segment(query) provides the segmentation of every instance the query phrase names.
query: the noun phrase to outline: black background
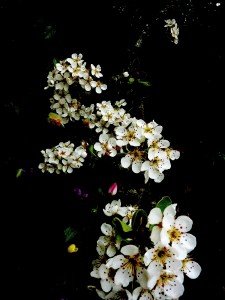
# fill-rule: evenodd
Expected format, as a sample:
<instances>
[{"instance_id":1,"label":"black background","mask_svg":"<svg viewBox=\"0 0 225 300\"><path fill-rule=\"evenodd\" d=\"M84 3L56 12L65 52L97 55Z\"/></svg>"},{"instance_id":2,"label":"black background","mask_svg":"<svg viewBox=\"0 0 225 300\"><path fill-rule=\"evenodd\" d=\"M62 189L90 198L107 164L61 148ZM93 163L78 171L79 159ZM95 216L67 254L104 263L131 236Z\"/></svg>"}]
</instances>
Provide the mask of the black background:
<instances>
[{"instance_id":1,"label":"black background","mask_svg":"<svg viewBox=\"0 0 225 300\"><path fill-rule=\"evenodd\" d=\"M224 141L224 34L223 26L224 3L216 7L217 2L175 1L157 1L157 3L116 1L91 3L76 1L68 1L57 3L53 1L15 1L1 1L1 64L2 68L1 119L1 156L2 194L1 198L2 224L2 247L4 251L2 255L3 277L6 281L6 290L5 299L11 299L14 292L17 299L94 299L95 295L85 288L91 281L88 273L92 254L91 249L95 252L95 238L85 242L84 252L80 251L76 256L67 256L64 243L63 229L74 217L76 226L86 226L85 241L87 232L98 228L98 224L94 226L95 219L88 209L79 204L74 204L69 189L82 180L92 181L93 190L97 188L105 177L106 185L116 178L107 174L97 176L91 173L81 174L81 179L43 175L37 172L30 174L30 168L37 168L38 163L42 161L40 151L60 142L65 132L50 127L47 121L49 106L44 89L48 72L52 69L52 61L54 57L65 59L75 52L83 54L85 60L102 66L104 76L117 74L128 65L132 52L140 58L140 68L148 73L152 86L145 101L145 115L149 122L153 119L163 127L165 137L176 147L181 150L181 158L175 162L162 184L151 184L151 198L157 199L166 194L170 195L173 202L178 202L183 213L189 215L193 220L193 233L197 238L197 246L193 253L194 258L202 267L202 272L198 279L192 280L185 279L185 291L181 299L225 299L224 264L224 160L220 154L225 154ZM166 18L175 18L180 28L179 42L176 46L170 41L163 27ZM146 31L141 48L134 47L143 29ZM46 26L50 26L56 31L52 38L46 39ZM15 175L18 168L27 169L27 175L17 179Z\"/></svg>"}]
</instances>

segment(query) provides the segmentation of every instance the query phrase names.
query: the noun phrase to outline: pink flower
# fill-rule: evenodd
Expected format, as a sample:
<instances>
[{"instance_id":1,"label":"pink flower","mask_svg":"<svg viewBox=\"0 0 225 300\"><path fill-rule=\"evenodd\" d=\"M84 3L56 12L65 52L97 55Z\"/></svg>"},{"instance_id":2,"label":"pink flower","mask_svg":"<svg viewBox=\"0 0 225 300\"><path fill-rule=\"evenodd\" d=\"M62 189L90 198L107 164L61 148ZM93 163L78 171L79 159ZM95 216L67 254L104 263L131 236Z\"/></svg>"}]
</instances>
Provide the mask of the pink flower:
<instances>
[{"instance_id":1,"label":"pink flower","mask_svg":"<svg viewBox=\"0 0 225 300\"><path fill-rule=\"evenodd\" d=\"M116 182L114 183L109 187L108 192L110 194L113 196L114 195L117 193L117 189L118 187Z\"/></svg>"}]
</instances>

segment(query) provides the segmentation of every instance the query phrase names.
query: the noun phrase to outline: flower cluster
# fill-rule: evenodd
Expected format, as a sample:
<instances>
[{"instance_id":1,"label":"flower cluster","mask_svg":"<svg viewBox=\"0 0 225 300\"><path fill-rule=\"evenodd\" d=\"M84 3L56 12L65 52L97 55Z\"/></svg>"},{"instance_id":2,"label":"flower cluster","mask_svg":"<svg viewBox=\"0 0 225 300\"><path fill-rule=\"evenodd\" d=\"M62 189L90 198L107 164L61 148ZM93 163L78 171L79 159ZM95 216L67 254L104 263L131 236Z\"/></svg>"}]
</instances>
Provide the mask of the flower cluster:
<instances>
[{"instance_id":1,"label":"flower cluster","mask_svg":"<svg viewBox=\"0 0 225 300\"><path fill-rule=\"evenodd\" d=\"M116 299L141 300L145 299L154 300L168 300L177 299L183 295L184 291L184 279L186 275L193 280L198 277L201 271L201 266L190 257L190 253L196 246L196 238L190 232L193 222L188 216L183 215L177 216L177 204L172 204L170 197L163 197L148 214L137 206L121 206L121 200L114 200L106 205L103 211L106 216L110 218L111 224L109 222L101 224L101 229L102 235L98 238L96 249L98 254L98 258L92 261L93 269L89 275L97 280L96 289L98 296L102 299Z\"/></svg>"},{"instance_id":2,"label":"flower cluster","mask_svg":"<svg viewBox=\"0 0 225 300\"><path fill-rule=\"evenodd\" d=\"M166 27L170 29L170 33L173 38L173 40L174 44L178 44L178 38L179 32L179 28L175 19L167 19L166 21L165 19L166 25L163 26Z\"/></svg>"},{"instance_id":3,"label":"flower cluster","mask_svg":"<svg viewBox=\"0 0 225 300\"><path fill-rule=\"evenodd\" d=\"M53 98L58 98L60 95L65 96L69 94L69 86L75 83L79 84L81 87L87 91L89 91L94 88L97 94L102 93L102 90L107 90L107 85L102 83L99 79L104 75L101 72L101 66L99 65L95 66L91 63L90 68L86 68L86 62L84 62L82 54L73 53L71 57L56 63L53 71L50 71L47 77L48 81L47 80L48 85L44 88L47 89L50 87L54 87L55 89ZM97 80L94 80L93 77L97 77Z\"/></svg>"},{"instance_id":4,"label":"flower cluster","mask_svg":"<svg viewBox=\"0 0 225 300\"><path fill-rule=\"evenodd\" d=\"M75 145L69 141L60 144L52 148L40 151L44 157L44 163L39 163L39 169L52 173L55 171L58 175L61 171L67 173L72 173L74 168L80 168L83 164L85 159L90 152L96 157L100 158L106 155L111 157L122 156L120 163L123 168L130 168L135 173L144 172L145 184L150 178L157 182L161 182L164 178L164 171L171 168L171 160L179 159L180 151L170 148L170 142L163 137L162 132L163 127L154 121L148 122L132 116L124 108L127 104L126 99L121 99L112 104L111 101L104 101L88 106L83 105L77 99L72 97L68 90L68 86L78 81L83 88L88 92L94 85L96 88L96 92L100 94L100 86L106 88L106 85L95 85L85 66L81 54L73 54L72 57L67 59L63 62L57 63L55 69L48 76L48 87L55 87L54 96L50 99L52 112L50 113L49 117L54 124L60 125L64 125L70 121L82 121L84 125L90 129L94 129L95 135L92 134L89 141L82 141L81 145L75 148ZM100 66L95 67L91 63L91 74L101 78ZM128 77L126 71L124 77Z\"/></svg>"},{"instance_id":5,"label":"flower cluster","mask_svg":"<svg viewBox=\"0 0 225 300\"><path fill-rule=\"evenodd\" d=\"M72 173L74 168L79 168L83 165L84 159L87 155L86 148L85 144L81 144L81 145L75 148L74 144L69 141L65 143L61 142L60 143L60 144L51 149L42 150L41 153L43 154L44 158L44 163L40 163L38 167L40 168L43 173L46 171L50 173L57 172L55 173L60 174L61 171L65 173Z\"/></svg>"}]
</instances>

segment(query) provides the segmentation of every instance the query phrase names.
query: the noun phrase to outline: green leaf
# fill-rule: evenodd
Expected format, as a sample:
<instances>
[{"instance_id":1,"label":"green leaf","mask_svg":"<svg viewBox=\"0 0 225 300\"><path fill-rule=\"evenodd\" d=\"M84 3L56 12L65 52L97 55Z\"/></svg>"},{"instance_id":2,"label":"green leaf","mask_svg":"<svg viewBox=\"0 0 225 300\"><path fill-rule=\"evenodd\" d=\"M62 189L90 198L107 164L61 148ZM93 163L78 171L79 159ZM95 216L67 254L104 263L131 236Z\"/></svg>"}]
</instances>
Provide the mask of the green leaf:
<instances>
[{"instance_id":1,"label":"green leaf","mask_svg":"<svg viewBox=\"0 0 225 300\"><path fill-rule=\"evenodd\" d=\"M160 201L156 204L156 207L160 208L162 212L164 211L166 207L172 204L172 202L169 196L166 196L162 197Z\"/></svg>"},{"instance_id":2,"label":"green leaf","mask_svg":"<svg viewBox=\"0 0 225 300\"><path fill-rule=\"evenodd\" d=\"M64 230L65 242L67 242L73 238L77 233L77 232L74 228L68 227Z\"/></svg>"},{"instance_id":3,"label":"green leaf","mask_svg":"<svg viewBox=\"0 0 225 300\"><path fill-rule=\"evenodd\" d=\"M115 217L112 222L115 226L116 227L118 228L118 224L120 224L120 228L121 228L123 232L128 232L132 231L132 228L124 222L119 219L118 217Z\"/></svg>"},{"instance_id":4,"label":"green leaf","mask_svg":"<svg viewBox=\"0 0 225 300\"><path fill-rule=\"evenodd\" d=\"M151 83L147 81L143 81L140 79L138 79L138 81L139 83L144 85L145 86L151 86L152 84Z\"/></svg>"},{"instance_id":5,"label":"green leaf","mask_svg":"<svg viewBox=\"0 0 225 300\"><path fill-rule=\"evenodd\" d=\"M22 175L23 169L21 168L19 169L18 169L16 174L16 178L18 178Z\"/></svg>"},{"instance_id":6,"label":"green leaf","mask_svg":"<svg viewBox=\"0 0 225 300\"><path fill-rule=\"evenodd\" d=\"M134 230L138 230L140 226L141 226L145 227L147 223L147 216L148 218L146 211L142 209L138 209L134 214L132 218L132 227Z\"/></svg>"}]
</instances>

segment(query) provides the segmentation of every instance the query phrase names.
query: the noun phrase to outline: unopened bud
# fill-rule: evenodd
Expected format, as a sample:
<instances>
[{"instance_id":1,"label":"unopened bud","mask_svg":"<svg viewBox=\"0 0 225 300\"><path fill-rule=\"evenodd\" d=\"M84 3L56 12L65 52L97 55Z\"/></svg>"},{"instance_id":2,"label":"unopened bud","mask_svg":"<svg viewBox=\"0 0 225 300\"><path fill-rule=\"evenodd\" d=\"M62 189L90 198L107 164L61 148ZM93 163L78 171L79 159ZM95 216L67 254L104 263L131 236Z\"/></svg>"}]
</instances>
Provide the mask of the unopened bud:
<instances>
[{"instance_id":1,"label":"unopened bud","mask_svg":"<svg viewBox=\"0 0 225 300\"><path fill-rule=\"evenodd\" d=\"M114 183L109 187L108 191L109 195L110 193L113 197L117 192L118 187L116 182Z\"/></svg>"}]
</instances>

